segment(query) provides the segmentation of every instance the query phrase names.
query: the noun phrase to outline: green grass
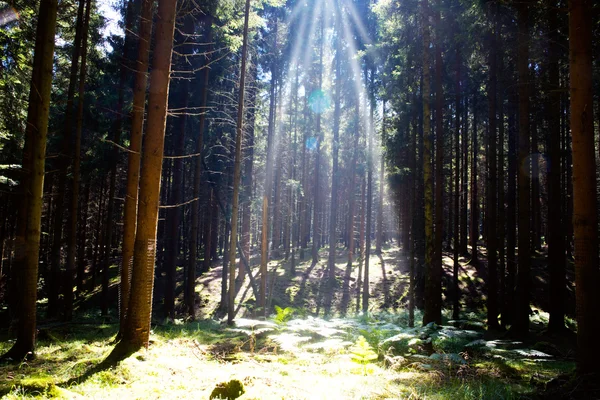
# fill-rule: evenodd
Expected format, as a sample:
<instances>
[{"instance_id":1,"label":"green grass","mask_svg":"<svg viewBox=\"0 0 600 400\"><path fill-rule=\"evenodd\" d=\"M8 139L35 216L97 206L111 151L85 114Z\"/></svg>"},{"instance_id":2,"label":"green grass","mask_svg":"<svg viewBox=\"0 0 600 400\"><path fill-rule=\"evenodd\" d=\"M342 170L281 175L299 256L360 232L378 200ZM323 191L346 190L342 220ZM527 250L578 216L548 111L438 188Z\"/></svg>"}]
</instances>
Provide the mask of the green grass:
<instances>
[{"instance_id":1,"label":"green grass","mask_svg":"<svg viewBox=\"0 0 600 400\"><path fill-rule=\"evenodd\" d=\"M505 357L493 357L489 350L478 351L462 365L408 358L400 365L391 366L380 352L380 358L358 363L352 361L352 347L361 333L370 330L376 335L389 336L393 324L404 320L404 314L385 313L346 319L321 320L313 318L289 321L284 327L270 328L269 324L249 321L235 329L229 329L213 320L153 326L150 349L138 352L116 366L91 373L110 352L117 329L115 324L95 325L94 318L81 318L72 325L58 326L43 333L35 359L21 363L0 365L0 395L10 399L35 398L155 398L160 397L205 399L219 383L237 379L244 384L245 394L239 399L300 399L331 398L374 399L397 398L430 399L513 399L533 392L532 380L543 383L562 373L573 371L572 361L554 359L543 361L510 353ZM433 340L435 350L441 353L459 352L464 344L464 339ZM0 351L8 349L10 343L0 341Z\"/></svg>"}]
</instances>

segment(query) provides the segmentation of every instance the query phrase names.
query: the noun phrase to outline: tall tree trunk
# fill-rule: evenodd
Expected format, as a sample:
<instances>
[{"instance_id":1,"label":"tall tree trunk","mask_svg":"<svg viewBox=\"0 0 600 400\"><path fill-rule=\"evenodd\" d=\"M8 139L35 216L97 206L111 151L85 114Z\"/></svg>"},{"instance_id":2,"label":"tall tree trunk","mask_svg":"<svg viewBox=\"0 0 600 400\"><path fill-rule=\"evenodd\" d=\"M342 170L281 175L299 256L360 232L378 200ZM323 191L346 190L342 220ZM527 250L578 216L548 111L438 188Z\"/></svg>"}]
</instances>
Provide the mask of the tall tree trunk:
<instances>
[{"instance_id":1,"label":"tall tree trunk","mask_svg":"<svg viewBox=\"0 0 600 400\"><path fill-rule=\"evenodd\" d=\"M518 168L518 258L516 304L515 313L512 329L517 336L523 337L527 336L529 328L529 278L531 261L530 248L530 231L531 227L530 212L530 178L529 173L530 165L528 161L530 146L529 121L529 43L530 39L529 32L529 4L524 2L518 5L518 71L519 93L519 127Z\"/></svg>"},{"instance_id":2,"label":"tall tree trunk","mask_svg":"<svg viewBox=\"0 0 600 400\"><path fill-rule=\"evenodd\" d=\"M249 92L248 104L250 109L247 112L248 125L245 140L244 175L242 179L243 191L242 213L241 236L241 246L245 254L249 257L251 253L250 238L252 212L253 176L254 144L256 109L257 90L255 86L257 82L258 69L254 62L250 66L250 73L252 81ZM241 259L238 266L239 269L238 280L240 287L246 275L246 270L244 262Z\"/></svg>"},{"instance_id":3,"label":"tall tree trunk","mask_svg":"<svg viewBox=\"0 0 600 400\"><path fill-rule=\"evenodd\" d=\"M273 139L276 123L276 117L275 113L276 107L276 91L278 71L277 70L277 61L273 59L271 67L271 80L270 95L268 135L267 140L267 157L262 207L261 249L260 284L258 306L262 315L266 315L266 305L267 271L268 257L269 237L268 233L269 227L269 201L271 194L273 151ZM277 49L277 36L278 28L277 19L275 19L274 49Z\"/></svg>"},{"instance_id":4,"label":"tall tree trunk","mask_svg":"<svg viewBox=\"0 0 600 400\"><path fill-rule=\"evenodd\" d=\"M152 304L152 292L154 280L154 266L156 250L156 237L160 188L160 180L162 169L164 139L172 54L176 4L176 0L159 0L157 25L155 32L155 43L152 73L148 104L148 128L144 138L144 150L142 157L138 206L137 227L134 249L131 292L126 321L126 327L121 340L113 352L118 357L148 345Z\"/></svg>"},{"instance_id":5,"label":"tall tree trunk","mask_svg":"<svg viewBox=\"0 0 600 400\"><path fill-rule=\"evenodd\" d=\"M364 272L363 279L362 310L364 314L368 312L370 293L369 264L370 260L372 229L372 214L373 190L372 186L373 174L373 146L374 124L374 110L376 103L375 99L374 86L375 67L371 66L370 70L369 101L370 105L369 110L369 119L366 131L368 143L367 156L367 195L366 233L364 255ZM367 74L365 70L365 79Z\"/></svg>"},{"instance_id":6,"label":"tall tree trunk","mask_svg":"<svg viewBox=\"0 0 600 400\"><path fill-rule=\"evenodd\" d=\"M333 284L335 277L335 264L337 237L336 231L338 207L338 163L339 145L340 115L341 111L340 107L341 99L341 56L341 16L337 15L342 11L339 2L336 2L336 15L335 28L336 32L335 41L335 81L334 104L333 127L332 157L332 181L331 204L329 228L329 246L328 269L328 276L331 284Z\"/></svg>"},{"instance_id":7,"label":"tall tree trunk","mask_svg":"<svg viewBox=\"0 0 600 400\"><path fill-rule=\"evenodd\" d=\"M600 349L595 342L599 326L597 311L600 305L597 284L599 276L598 269L598 251L596 181L596 172L594 145L594 132L592 82L592 2L588 0L569 0L569 31L571 124L573 161L573 223L575 243L575 275L577 310L577 369L579 374L599 372L598 358Z\"/></svg>"},{"instance_id":8,"label":"tall tree trunk","mask_svg":"<svg viewBox=\"0 0 600 400\"><path fill-rule=\"evenodd\" d=\"M489 49L489 71L488 94L488 139L489 147L488 158L487 212L487 227L488 231L487 238L488 264L487 295L487 324L490 329L494 329L498 328L498 300L497 296L498 292L497 273L497 240L496 232L497 226L496 215L497 209L496 198L497 182L496 184L497 172L496 151L497 129L496 109L497 93L497 60L496 52L498 23L497 20L497 5L491 2L488 9L490 22L492 26L490 34Z\"/></svg>"},{"instance_id":9,"label":"tall tree trunk","mask_svg":"<svg viewBox=\"0 0 600 400\"><path fill-rule=\"evenodd\" d=\"M423 86L422 90L423 102L423 154L422 158L423 168L425 223L425 258L424 262L426 278L425 303L425 308L423 318L423 325L437 321L438 319L436 303L435 299L428 299L429 296L436 297L436 293L430 291L434 286L428 283L435 267L434 231L433 186L432 157L432 136L431 121L430 98L430 55L429 51L430 43L429 11L428 0L422 0L422 25L423 47Z\"/></svg>"},{"instance_id":10,"label":"tall tree trunk","mask_svg":"<svg viewBox=\"0 0 600 400\"><path fill-rule=\"evenodd\" d=\"M250 0L246 0L245 5L245 10L241 66L240 72L239 95L237 115L235 149L233 187L232 215L231 220L231 232L229 280L229 290L228 315L227 322L232 326L235 313L235 296L236 292L235 287L235 268L237 240L237 234L239 203L239 194L241 175L242 141L245 85L248 38L248 23L250 11Z\"/></svg>"},{"instance_id":11,"label":"tall tree trunk","mask_svg":"<svg viewBox=\"0 0 600 400\"><path fill-rule=\"evenodd\" d=\"M454 253L453 274L453 288L452 292L453 304L453 311L452 318L456 320L459 319L460 305L459 272L460 263L459 262L460 245L459 230L459 212L461 195L460 195L461 159L460 139L461 133L460 129L461 103L461 81L460 68L461 66L460 49L457 45L456 52L456 70L455 93L455 164L454 187L455 185L454 212L455 216L454 223L454 244L453 249Z\"/></svg>"},{"instance_id":12,"label":"tall tree trunk","mask_svg":"<svg viewBox=\"0 0 600 400\"><path fill-rule=\"evenodd\" d=\"M20 183L23 195L18 212L15 258L16 284L18 289L16 292L18 308L17 340L10 350L1 357L19 360L32 355L35 349L36 329L36 313L38 269L44 174L45 174L45 155L50 103L50 99L53 70L54 42L56 28L57 0L42 0L40 4L32 73L23 156L23 174Z\"/></svg>"},{"instance_id":13,"label":"tall tree trunk","mask_svg":"<svg viewBox=\"0 0 600 400\"><path fill-rule=\"evenodd\" d=\"M196 154L194 166L193 194L193 198L197 200L191 205L191 225L189 243L189 254L187 276L186 306L188 315L193 319L195 318L195 300L196 266L198 245L199 227L199 214L201 189L202 169L202 153L204 145L204 133L206 122L206 113L202 112L199 119L199 129L196 141ZM207 102L209 75L211 58L212 44L209 44L202 74L200 98L201 98L200 109L205 110ZM212 25L213 21L212 10L207 13L204 22L204 37L206 43L212 43ZM208 240L209 247L210 249L210 216L211 204L210 200L211 194L208 194L208 203L205 207L207 214L205 221L205 244ZM205 245L204 260L204 271L208 271L210 264L210 257Z\"/></svg>"},{"instance_id":14,"label":"tall tree trunk","mask_svg":"<svg viewBox=\"0 0 600 400\"><path fill-rule=\"evenodd\" d=\"M511 324L514 317L515 302L514 295L516 276L517 263L515 251L517 240L516 234L517 216L516 212L517 200L516 182L517 172L517 140L516 117L516 109L515 105L517 101L516 89L512 88L510 92L508 104L510 105L508 117L508 171L507 194L507 254L506 258L507 264L507 271L504 290L504 295L505 301L503 305L502 319L502 323L504 327ZM515 68L509 68L510 71Z\"/></svg>"},{"instance_id":15,"label":"tall tree trunk","mask_svg":"<svg viewBox=\"0 0 600 400\"><path fill-rule=\"evenodd\" d=\"M470 227L471 257L470 264L477 265L479 261L478 256L478 245L477 247L480 232L479 229L479 208L478 185L478 153L479 147L478 140L477 107L478 103L477 98L478 94L478 90L475 90L474 95L472 108L473 108L472 144L471 173L471 191L470 189L471 198L470 202L471 207L470 211L471 215Z\"/></svg>"},{"instance_id":16,"label":"tall tree trunk","mask_svg":"<svg viewBox=\"0 0 600 400\"><path fill-rule=\"evenodd\" d=\"M78 95L78 104L74 151L73 164L73 176L71 192L70 213L69 222L66 272L64 302L65 300L64 318L68 321L72 319L73 307L73 287L75 268L76 268L75 261L77 241L77 226L80 179L81 145L81 141L83 126L84 98L85 94L85 87L87 68L87 49L90 14L92 5L91 0L86 0L86 12L82 34L81 60Z\"/></svg>"},{"instance_id":17,"label":"tall tree trunk","mask_svg":"<svg viewBox=\"0 0 600 400\"><path fill-rule=\"evenodd\" d=\"M316 117L316 139L315 162L313 201L313 227L312 250L312 263L315 264L318 262L318 251L320 246L319 239L321 226L319 221L321 210L320 187L321 183L320 179L321 159L321 147L324 135L321 131L321 110L318 110ZM321 95L322 87L323 63L324 29L324 15L321 16L320 41L318 79L318 84L319 96ZM317 104L316 107L320 108L321 104ZM316 102L320 102L319 98Z\"/></svg>"},{"instance_id":18,"label":"tall tree trunk","mask_svg":"<svg viewBox=\"0 0 600 400\"><path fill-rule=\"evenodd\" d=\"M79 69L78 67L81 48L81 41L84 22L85 0L79 0L75 36L73 44L73 48L69 80L69 85L67 91L67 102L65 112L65 122L62 140L62 148L59 160L58 183L57 195L54 202L55 209L53 215L52 244L50 262L50 272L48 276L48 308L47 313L49 317L55 317L59 314L58 305L58 298L60 281L61 255L63 236L63 224L65 205L65 196L67 192L67 183L68 169L72 155L73 105Z\"/></svg>"},{"instance_id":19,"label":"tall tree trunk","mask_svg":"<svg viewBox=\"0 0 600 400\"><path fill-rule=\"evenodd\" d=\"M123 219L124 223L123 232L122 257L120 269L120 299L119 307L121 334L125 323L130 295L132 265L134 249L137 213L138 188L139 180L144 116L149 55L152 27L153 2L149 0L142 0L139 30L138 52L135 73L135 80L133 90L133 99L131 115L131 123L130 150L128 154L127 180Z\"/></svg>"},{"instance_id":20,"label":"tall tree trunk","mask_svg":"<svg viewBox=\"0 0 600 400\"><path fill-rule=\"evenodd\" d=\"M548 8L546 15L548 26L548 95L546 107L546 116L549 133L547 137L547 146L549 154L548 189L548 264L550 272L550 287L549 330L555 332L565 329L565 309L564 304L566 292L565 260L565 228L563 223L564 217L562 213L561 168L561 152L560 121L561 107L560 100L559 61L560 47L558 29L558 15L552 8Z\"/></svg>"},{"instance_id":21,"label":"tall tree trunk","mask_svg":"<svg viewBox=\"0 0 600 400\"><path fill-rule=\"evenodd\" d=\"M443 110L444 102L442 84L442 78L441 27L440 9L441 5L440 0L437 0L434 14L435 32L435 94L436 100L435 109L435 120L436 124L435 133L436 140L435 195L435 207L434 258L431 264L426 264L425 311L427 323L433 321L439 324L441 323L442 294L442 287L441 280L442 276L443 222L444 203L443 196L444 185L443 162L443 150L444 142L443 137L444 133L443 128Z\"/></svg>"},{"instance_id":22,"label":"tall tree trunk","mask_svg":"<svg viewBox=\"0 0 600 400\"><path fill-rule=\"evenodd\" d=\"M182 218L183 208L178 206L183 200L183 183L184 167L183 158L175 158L173 162L173 177L170 202L175 207L167 208L166 233L167 238L165 263L166 275L165 306L165 317L173 321L175 317L175 296L177 281L177 263L179 258L180 242L180 226ZM187 109L189 101L189 79L183 79L174 83L173 87L172 98L182 112L177 118L177 123L173 123L174 151L176 156L182 156L185 151L185 134L187 122ZM190 15L185 15L182 29L176 31L176 45L181 48L185 48L187 39L193 34L193 20ZM187 54L185 50L181 50L182 55L174 57L173 63L180 58L182 63L186 63ZM188 9L181 12L190 13Z\"/></svg>"}]
</instances>

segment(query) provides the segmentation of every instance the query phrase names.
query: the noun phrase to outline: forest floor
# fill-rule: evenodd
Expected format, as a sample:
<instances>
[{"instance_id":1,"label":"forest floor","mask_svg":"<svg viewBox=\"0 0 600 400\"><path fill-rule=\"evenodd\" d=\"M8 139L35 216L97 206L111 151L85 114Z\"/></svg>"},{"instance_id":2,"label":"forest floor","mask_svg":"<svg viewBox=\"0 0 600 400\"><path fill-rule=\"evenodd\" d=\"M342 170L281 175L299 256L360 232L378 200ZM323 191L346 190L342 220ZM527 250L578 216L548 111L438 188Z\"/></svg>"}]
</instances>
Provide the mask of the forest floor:
<instances>
[{"instance_id":1,"label":"forest floor","mask_svg":"<svg viewBox=\"0 0 600 400\"><path fill-rule=\"evenodd\" d=\"M117 365L101 364L112 349L118 326L116 315L100 318L93 295L72 324L40 320L37 357L33 360L0 366L0 398L122 398L126 399L181 398L208 399L219 384L239 380L245 392L240 399L450 399L589 398L590 393L555 391L574 369L574 334L551 336L546 333L547 315L541 307L545 304L543 263L539 262L534 292L530 339L525 342L513 340L504 332L485 331L482 293L485 267L485 252L478 266L469 265L462 258L461 269L464 312L460 320L452 321L445 310L442 325L420 326L421 315L417 310L414 328L409 328L405 304L408 268L397 247L391 246L370 260L371 307L368 314L357 314L356 290L357 262L354 269L347 269L347 254L340 249L336 265L336 282L330 285L325 278L327 254L324 250L319 263L297 262L295 275L289 274L290 261L278 260L270 262L268 284L273 291L267 302L280 310L265 321L253 319L253 292L243 285L237 299L244 299L235 327L228 327L212 316L219 303L221 270L218 266L197 280L200 307L197 321L176 320L173 324L155 319L149 349L140 351ZM7 332L0 329L0 354L12 345L6 338ZM444 257L447 280L452 267L451 259Z\"/></svg>"}]
</instances>

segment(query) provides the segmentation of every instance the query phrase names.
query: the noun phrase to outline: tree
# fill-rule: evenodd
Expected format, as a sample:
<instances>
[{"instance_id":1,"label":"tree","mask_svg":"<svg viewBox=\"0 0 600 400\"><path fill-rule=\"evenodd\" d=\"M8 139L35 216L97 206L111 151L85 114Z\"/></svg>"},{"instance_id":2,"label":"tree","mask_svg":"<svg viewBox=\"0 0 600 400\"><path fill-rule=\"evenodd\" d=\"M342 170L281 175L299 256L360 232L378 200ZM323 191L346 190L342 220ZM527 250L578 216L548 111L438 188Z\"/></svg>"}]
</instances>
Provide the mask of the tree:
<instances>
[{"instance_id":1,"label":"tree","mask_svg":"<svg viewBox=\"0 0 600 400\"><path fill-rule=\"evenodd\" d=\"M433 176L431 163L432 145L432 139L430 101L430 57L429 50L430 44L429 11L428 0L421 0L422 12L423 62L423 71L422 98L423 104L423 153L422 157L423 169L424 195L425 223L425 258L424 262L426 274L428 280L433 271L435 259L434 234L433 230L434 226L433 193ZM426 292L425 297L426 302L423 317L423 325L438 321L438 315L437 308L434 300L428 296L437 296L437 293ZM427 284L427 287L430 289L434 286Z\"/></svg>"},{"instance_id":2,"label":"tree","mask_svg":"<svg viewBox=\"0 0 600 400\"><path fill-rule=\"evenodd\" d=\"M598 269L598 238L597 233L598 225L596 191L596 170L594 150L592 76L592 23L591 0L569 0L569 35L571 126L573 153L573 223L575 247L575 275L577 303L577 343L578 347L577 358L578 373L582 374L600 371L600 366L597 361L600 354L600 348L596 345L595 340L599 325L596 313L600 305L597 284L599 276Z\"/></svg>"},{"instance_id":3,"label":"tree","mask_svg":"<svg viewBox=\"0 0 600 400\"><path fill-rule=\"evenodd\" d=\"M152 292L154 277L154 265L156 250L156 235L165 129L172 54L176 4L176 0L160 0L158 6L158 18L154 37L155 44L148 103L148 127L144 139L144 150L142 155L138 205L137 224L133 260L131 291L124 332L121 340L112 352L117 357L133 352L148 344L149 339L152 304Z\"/></svg>"},{"instance_id":4,"label":"tree","mask_svg":"<svg viewBox=\"0 0 600 400\"><path fill-rule=\"evenodd\" d=\"M21 360L26 357L32 356L35 349L36 331L36 317L38 262L40 245L40 233L43 187L45 171L45 156L53 72L54 40L56 28L57 0L42 0L39 8L29 100L22 167L23 175L20 184L22 191L22 200L18 211L15 265L17 277L19 317L16 342L9 351L2 356L3 359Z\"/></svg>"},{"instance_id":5,"label":"tree","mask_svg":"<svg viewBox=\"0 0 600 400\"><path fill-rule=\"evenodd\" d=\"M228 316L227 321L231 326L235 313L235 296L236 292L235 283L237 235L239 200L239 195L241 176L242 140L244 105L244 101L246 70L248 39L248 23L250 11L250 0L246 0L244 21L242 53L240 73L239 94L236 128L233 186L233 199L231 223L231 238L229 258L230 259L229 276L229 285Z\"/></svg>"},{"instance_id":6,"label":"tree","mask_svg":"<svg viewBox=\"0 0 600 400\"><path fill-rule=\"evenodd\" d=\"M128 155L126 191L123 222L124 220L121 270L120 277L120 323L121 329L119 335L123 334L130 296L131 279L136 227L138 190L142 143L142 139L146 96L147 76L152 26L153 2L149 0L143 0L141 9L139 31L138 52L136 66L132 108L130 144Z\"/></svg>"},{"instance_id":7,"label":"tree","mask_svg":"<svg viewBox=\"0 0 600 400\"><path fill-rule=\"evenodd\" d=\"M518 170L518 267L515 312L512 329L516 336L527 336L529 327L529 279L531 261L530 248L530 188L529 161L528 157L530 148L529 119L529 70L528 66L529 60L529 6L527 2L518 3L518 56L517 65L518 71L519 113Z\"/></svg>"}]
</instances>

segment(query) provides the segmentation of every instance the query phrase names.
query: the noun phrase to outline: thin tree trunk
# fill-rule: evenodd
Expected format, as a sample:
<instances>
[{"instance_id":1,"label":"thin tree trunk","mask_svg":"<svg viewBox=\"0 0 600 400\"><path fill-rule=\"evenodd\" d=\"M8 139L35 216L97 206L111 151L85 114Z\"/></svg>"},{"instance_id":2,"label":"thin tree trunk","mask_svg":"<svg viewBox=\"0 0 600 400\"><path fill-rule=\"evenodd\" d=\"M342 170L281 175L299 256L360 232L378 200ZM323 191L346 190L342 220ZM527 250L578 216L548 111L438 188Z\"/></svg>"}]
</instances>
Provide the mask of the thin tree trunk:
<instances>
[{"instance_id":1,"label":"thin tree trunk","mask_svg":"<svg viewBox=\"0 0 600 400\"><path fill-rule=\"evenodd\" d=\"M497 19L497 7L495 3L490 3L488 12L492 28L490 33L489 52L488 113L488 137L489 149L487 162L489 167L488 173L487 198L487 215L486 219L488 232L487 237L488 265L487 294L487 324L490 329L496 329L499 327L498 320L498 300L497 295L498 291L497 274L497 238L496 234L497 224L496 218L497 214L496 194L497 186L496 180L497 176L496 148L497 132L496 106L497 96L497 63L496 49L498 24Z\"/></svg>"},{"instance_id":2,"label":"thin tree trunk","mask_svg":"<svg viewBox=\"0 0 600 400\"><path fill-rule=\"evenodd\" d=\"M515 317L513 321L512 329L517 336L523 337L527 336L529 328L529 278L531 261L530 256L530 228L530 179L529 172L530 166L528 160L530 145L529 122L529 70L528 66L529 60L529 7L527 3L520 3L518 9L518 61L519 103L519 132L518 165L522 167L518 168L518 263Z\"/></svg>"},{"instance_id":3,"label":"thin tree trunk","mask_svg":"<svg viewBox=\"0 0 600 400\"><path fill-rule=\"evenodd\" d=\"M75 36L73 44L69 82L67 93L67 102L65 112L65 122L62 140L62 148L59 160L58 185L57 195L54 202L55 209L53 215L52 243L50 261L50 272L48 276L48 308L47 312L49 317L54 317L58 315L58 299L60 279L61 257L63 234L63 224L65 205L65 196L67 192L67 183L68 169L72 155L73 105L79 69L78 67L81 48L81 39L82 35L85 6L86 0L79 0Z\"/></svg>"},{"instance_id":4,"label":"thin tree trunk","mask_svg":"<svg viewBox=\"0 0 600 400\"><path fill-rule=\"evenodd\" d=\"M442 274L443 228L444 197L443 150L444 142L443 137L444 133L443 128L443 110L444 102L442 84L442 77L441 28L440 10L441 6L440 0L437 0L434 14L435 32L435 93L436 101L435 108L435 119L436 125L435 132L436 142L435 195L435 207L434 256L431 264L425 264L429 268L425 271L426 275L426 284L425 311L427 323L432 321L441 324L442 292L441 278Z\"/></svg>"},{"instance_id":5,"label":"thin tree trunk","mask_svg":"<svg viewBox=\"0 0 600 400\"><path fill-rule=\"evenodd\" d=\"M211 9L205 17L205 30L204 35L206 43L209 43L206 57L204 61L204 67L202 72L200 109L203 111L200 116L199 121L199 129L196 141L196 152L198 155L195 160L194 167L193 198L197 200L191 205L191 225L189 243L189 254L187 276L187 292L186 303L188 315L193 319L195 318L195 297L196 267L198 246L199 224L199 214L201 189L202 169L202 153L204 145L204 133L206 122L206 114L205 109L207 104L209 75L210 69L208 64L212 61L210 56L212 49L212 28L213 18ZM206 248L210 249L210 218L212 189L209 189L208 204L204 207L207 212L205 220L205 232L204 271L208 271L210 264L210 251L206 252Z\"/></svg>"},{"instance_id":6,"label":"thin tree trunk","mask_svg":"<svg viewBox=\"0 0 600 400\"><path fill-rule=\"evenodd\" d=\"M546 15L548 26L548 89L549 93L546 108L546 118L549 131L547 145L549 154L548 189L548 264L550 272L550 315L548 329L554 332L562 331L565 327L565 306L564 308L566 282L565 267L566 263L565 254L564 226L563 222L561 181L560 116L561 110L560 97L559 66L560 43L559 42L557 13L549 7Z\"/></svg>"},{"instance_id":7,"label":"thin tree trunk","mask_svg":"<svg viewBox=\"0 0 600 400\"><path fill-rule=\"evenodd\" d=\"M231 224L231 232L229 280L229 290L228 315L227 322L232 326L235 312L235 271L237 236L238 217L239 205L239 193L241 177L242 138L243 124L245 83L248 40L248 23L250 11L250 0L246 0L245 5L245 10L243 38L241 68L240 72L239 95L236 128L235 153L234 164L233 189L232 213Z\"/></svg>"},{"instance_id":8,"label":"thin tree trunk","mask_svg":"<svg viewBox=\"0 0 600 400\"><path fill-rule=\"evenodd\" d=\"M460 50L457 45L456 52L456 70L455 93L455 158L455 164L454 187L455 185L454 212L455 216L454 223L454 244L453 249L454 253L453 276L453 288L452 292L453 304L453 311L452 318L455 320L459 319L460 305L459 272L460 263L459 262L460 243L459 232L459 205L461 197L460 193L461 161L460 137L461 135L460 129L461 103L461 80L460 69L461 65Z\"/></svg>"},{"instance_id":9,"label":"thin tree trunk","mask_svg":"<svg viewBox=\"0 0 600 400\"><path fill-rule=\"evenodd\" d=\"M84 98L85 94L85 87L87 68L87 49L90 14L92 5L91 0L86 0L86 12L82 34L82 40L81 59L79 83L78 96L78 105L73 162L73 178L72 182L70 210L68 238L66 274L65 285L65 310L64 318L68 321L72 319L73 307L73 287L75 268L76 268L75 261L77 241L77 226L80 179L81 145L81 141L83 126Z\"/></svg>"},{"instance_id":10,"label":"thin tree trunk","mask_svg":"<svg viewBox=\"0 0 600 400\"><path fill-rule=\"evenodd\" d=\"M423 154L422 158L423 168L425 223L425 257L424 264L425 266L426 282L428 282L435 265L434 231L433 188L432 157L432 136L430 102L430 56L429 52L430 42L429 11L428 0L422 0L422 25L423 47L423 86L422 91L423 103ZM425 308L423 318L423 325L437 321L438 318L435 305L438 301L430 301L434 299L428 299L429 295L436 297L436 293L429 293L433 286L426 283L425 296Z\"/></svg>"}]
</instances>

